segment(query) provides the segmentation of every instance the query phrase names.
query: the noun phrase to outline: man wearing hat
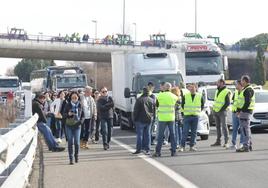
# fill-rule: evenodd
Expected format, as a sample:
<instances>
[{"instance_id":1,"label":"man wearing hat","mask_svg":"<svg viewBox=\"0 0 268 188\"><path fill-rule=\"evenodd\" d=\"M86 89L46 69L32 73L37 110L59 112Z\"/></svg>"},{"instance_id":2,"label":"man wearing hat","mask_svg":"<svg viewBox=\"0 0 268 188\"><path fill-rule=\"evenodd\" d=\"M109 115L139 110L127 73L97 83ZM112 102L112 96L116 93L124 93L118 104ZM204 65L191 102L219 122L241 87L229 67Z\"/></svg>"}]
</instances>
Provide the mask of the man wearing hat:
<instances>
[{"instance_id":1,"label":"man wearing hat","mask_svg":"<svg viewBox=\"0 0 268 188\"><path fill-rule=\"evenodd\" d=\"M134 108L133 117L136 127L137 136L136 151L132 154L137 154L141 153L142 148L143 149L145 150L145 154L149 155L150 153L150 147L151 137L150 133L152 120L153 120L154 108L154 101L149 95L149 91L147 87L143 88L143 93L136 101Z\"/></svg>"}]
</instances>

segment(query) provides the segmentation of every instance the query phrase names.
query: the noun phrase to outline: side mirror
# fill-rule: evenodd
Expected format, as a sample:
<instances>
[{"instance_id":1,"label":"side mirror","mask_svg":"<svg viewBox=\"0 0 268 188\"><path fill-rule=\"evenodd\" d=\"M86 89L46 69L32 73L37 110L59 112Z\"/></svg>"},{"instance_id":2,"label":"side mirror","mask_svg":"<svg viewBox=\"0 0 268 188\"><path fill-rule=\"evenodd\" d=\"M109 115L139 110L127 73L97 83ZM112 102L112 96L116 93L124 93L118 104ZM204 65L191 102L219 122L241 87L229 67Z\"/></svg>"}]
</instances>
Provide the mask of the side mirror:
<instances>
[{"instance_id":1,"label":"side mirror","mask_svg":"<svg viewBox=\"0 0 268 188\"><path fill-rule=\"evenodd\" d=\"M124 97L126 98L130 98L131 96L131 92L129 88L125 88L124 91Z\"/></svg>"},{"instance_id":2,"label":"side mirror","mask_svg":"<svg viewBox=\"0 0 268 188\"><path fill-rule=\"evenodd\" d=\"M224 71L227 71L228 69L228 57L227 56L223 56L223 61Z\"/></svg>"}]
</instances>

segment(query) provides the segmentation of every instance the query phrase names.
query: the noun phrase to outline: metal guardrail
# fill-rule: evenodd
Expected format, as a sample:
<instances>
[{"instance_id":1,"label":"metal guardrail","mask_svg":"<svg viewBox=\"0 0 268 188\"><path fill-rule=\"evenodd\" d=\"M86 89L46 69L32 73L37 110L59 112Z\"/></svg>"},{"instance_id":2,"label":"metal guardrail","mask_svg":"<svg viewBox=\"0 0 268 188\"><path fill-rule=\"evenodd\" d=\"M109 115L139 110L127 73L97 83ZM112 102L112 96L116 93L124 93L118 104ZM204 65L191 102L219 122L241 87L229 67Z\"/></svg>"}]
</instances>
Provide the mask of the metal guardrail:
<instances>
[{"instance_id":1,"label":"metal guardrail","mask_svg":"<svg viewBox=\"0 0 268 188\"><path fill-rule=\"evenodd\" d=\"M1 131L5 134L0 135L0 186L8 188L12 187L13 188L19 188L23 187L27 184L30 173L32 168L32 164L34 160L36 147L37 145L37 140L38 130L35 125L38 119L38 115L36 114L30 118L30 119L14 128L4 129Z\"/></svg>"}]
</instances>

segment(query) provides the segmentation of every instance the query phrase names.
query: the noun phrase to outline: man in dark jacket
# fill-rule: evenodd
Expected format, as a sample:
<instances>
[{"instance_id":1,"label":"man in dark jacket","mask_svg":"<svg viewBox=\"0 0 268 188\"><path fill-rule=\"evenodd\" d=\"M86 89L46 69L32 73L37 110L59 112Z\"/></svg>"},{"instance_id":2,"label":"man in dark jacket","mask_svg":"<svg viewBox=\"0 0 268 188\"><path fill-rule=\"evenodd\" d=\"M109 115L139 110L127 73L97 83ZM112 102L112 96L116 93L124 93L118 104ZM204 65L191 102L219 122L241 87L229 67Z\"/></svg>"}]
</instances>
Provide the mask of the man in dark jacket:
<instances>
[{"instance_id":1,"label":"man in dark jacket","mask_svg":"<svg viewBox=\"0 0 268 188\"><path fill-rule=\"evenodd\" d=\"M46 118L45 114L43 110L43 105L45 101L45 95L41 94L37 94L36 98L33 100L32 107L32 112L33 114L37 113L39 117L37 123L38 130L43 134L45 140L50 151L58 152L63 151L66 149L62 147L61 146L60 148L54 138L50 129L46 124L47 121Z\"/></svg>"},{"instance_id":2,"label":"man in dark jacket","mask_svg":"<svg viewBox=\"0 0 268 188\"><path fill-rule=\"evenodd\" d=\"M137 136L136 151L132 154L140 154L143 146L145 150L145 154L150 154L150 145L151 137L150 133L154 112L154 100L149 96L149 92L148 88L144 88L143 90L143 94L137 99L134 108L133 117L136 127Z\"/></svg>"},{"instance_id":3,"label":"man in dark jacket","mask_svg":"<svg viewBox=\"0 0 268 188\"><path fill-rule=\"evenodd\" d=\"M238 116L240 125L241 133L243 136L243 146L235 151L240 152L245 152L252 151L251 128L250 130L250 116L252 115L255 105L255 93L250 83L250 77L246 75L243 75L241 79L241 83L243 87L243 89L240 93L238 97L238 101L237 116Z\"/></svg>"},{"instance_id":4,"label":"man in dark jacket","mask_svg":"<svg viewBox=\"0 0 268 188\"><path fill-rule=\"evenodd\" d=\"M100 117L101 127L101 131L103 143L103 147L105 151L106 150L110 148L109 144L111 139L112 130L113 126L113 111L114 103L112 97L108 96L108 91L106 87L104 87L99 91L101 91L101 95L97 102L97 107L98 113Z\"/></svg>"}]
</instances>

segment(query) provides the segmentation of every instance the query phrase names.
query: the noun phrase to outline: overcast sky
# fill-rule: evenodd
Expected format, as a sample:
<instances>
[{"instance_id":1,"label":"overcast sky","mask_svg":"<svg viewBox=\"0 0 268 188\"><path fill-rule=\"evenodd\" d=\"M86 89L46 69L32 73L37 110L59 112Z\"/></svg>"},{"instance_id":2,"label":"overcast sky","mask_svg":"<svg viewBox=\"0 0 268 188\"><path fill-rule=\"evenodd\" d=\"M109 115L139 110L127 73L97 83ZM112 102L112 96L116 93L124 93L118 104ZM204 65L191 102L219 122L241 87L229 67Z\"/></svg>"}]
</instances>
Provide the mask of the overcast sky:
<instances>
[{"instance_id":1,"label":"overcast sky","mask_svg":"<svg viewBox=\"0 0 268 188\"><path fill-rule=\"evenodd\" d=\"M102 38L109 34L122 33L123 17L122 18L123 6L123 0L39 0L11 0L9 1L1 1L0 14L0 33L6 32L8 28L16 27L25 29L30 34L37 34L41 32L44 35L54 35L78 32L81 34L88 33L90 37L95 37L95 25L91 20L97 20L98 30L98 37ZM202 36L212 35L220 37L222 42L230 44L235 42L242 38L255 36L256 34L268 32L267 15L268 0L197 0L198 8L198 26L197 30ZM125 0L126 4L126 32L134 37L134 21L137 26L137 40L143 40L148 39L150 34L161 32L167 34L167 38L173 40L182 38L183 33L188 32L194 32L194 0ZM0 69L0 74L5 73L5 68L14 64L17 60L0 59L1 66L5 67Z\"/></svg>"}]
</instances>

